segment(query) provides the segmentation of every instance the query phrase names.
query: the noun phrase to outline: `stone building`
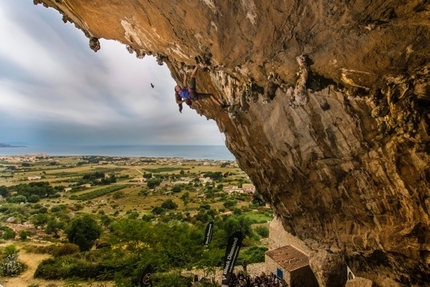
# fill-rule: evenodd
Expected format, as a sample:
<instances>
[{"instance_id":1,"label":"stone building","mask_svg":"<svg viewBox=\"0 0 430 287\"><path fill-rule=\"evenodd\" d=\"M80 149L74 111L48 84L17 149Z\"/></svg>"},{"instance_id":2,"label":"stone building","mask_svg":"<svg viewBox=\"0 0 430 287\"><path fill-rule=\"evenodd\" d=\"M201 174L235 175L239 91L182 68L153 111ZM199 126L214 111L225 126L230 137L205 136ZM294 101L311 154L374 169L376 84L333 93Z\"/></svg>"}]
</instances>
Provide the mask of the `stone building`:
<instances>
[{"instance_id":1,"label":"stone building","mask_svg":"<svg viewBox=\"0 0 430 287\"><path fill-rule=\"evenodd\" d=\"M309 255L311 250L300 239L285 231L280 220L278 218L274 218L269 225L269 249L266 253L265 258L265 269L268 274L274 273L277 277L282 279L290 286L301 287L299 286L307 287L318 286L317 281L309 265Z\"/></svg>"},{"instance_id":2,"label":"stone building","mask_svg":"<svg viewBox=\"0 0 430 287\"><path fill-rule=\"evenodd\" d=\"M317 281L309 265L309 257L291 245L287 245L279 248L267 251L265 257L266 271L274 274L279 278L284 280L288 285L286 286L299 287L309 287L318 286Z\"/></svg>"}]
</instances>

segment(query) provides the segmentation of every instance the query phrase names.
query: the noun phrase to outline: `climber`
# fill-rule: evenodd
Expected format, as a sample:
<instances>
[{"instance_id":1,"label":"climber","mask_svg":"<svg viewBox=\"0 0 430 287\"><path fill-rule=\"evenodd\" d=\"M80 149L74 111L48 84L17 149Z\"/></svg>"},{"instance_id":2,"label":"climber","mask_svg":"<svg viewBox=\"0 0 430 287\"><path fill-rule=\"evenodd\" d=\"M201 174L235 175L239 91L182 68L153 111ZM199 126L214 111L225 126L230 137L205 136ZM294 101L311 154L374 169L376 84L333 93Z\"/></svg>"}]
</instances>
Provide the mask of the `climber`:
<instances>
[{"instance_id":1,"label":"climber","mask_svg":"<svg viewBox=\"0 0 430 287\"><path fill-rule=\"evenodd\" d=\"M179 112L182 112L183 106L182 108L182 103L186 102L185 103L190 106L192 105L192 101L195 101L209 98L216 104L221 107L224 106L215 98L213 94L200 93L196 91L196 79L195 79L198 68L197 65L193 70L190 77L191 77L188 89L186 88L187 84L187 75L185 72L183 83L183 89L179 85L175 86L175 100L179 107Z\"/></svg>"}]
</instances>

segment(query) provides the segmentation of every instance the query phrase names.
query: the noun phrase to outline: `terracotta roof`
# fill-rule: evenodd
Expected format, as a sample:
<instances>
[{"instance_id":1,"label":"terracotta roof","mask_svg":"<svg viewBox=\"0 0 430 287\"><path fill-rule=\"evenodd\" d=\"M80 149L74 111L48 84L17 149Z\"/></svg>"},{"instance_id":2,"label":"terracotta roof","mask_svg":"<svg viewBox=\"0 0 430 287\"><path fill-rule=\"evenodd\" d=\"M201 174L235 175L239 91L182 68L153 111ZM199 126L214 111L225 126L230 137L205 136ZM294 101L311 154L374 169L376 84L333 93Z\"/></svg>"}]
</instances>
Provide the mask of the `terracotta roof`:
<instances>
[{"instance_id":1,"label":"terracotta roof","mask_svg":"<svg viewBox=\"0 0 430 287\"><path fill-rule=\"evenodd\" d=\"M268 256L277 263L281 267L286 271L293 271L303 267L309 265L309 258L303 253L297 249L290 245L288 245L273 250L267 251L266 254Z\"/></svg>"}]
</instances>

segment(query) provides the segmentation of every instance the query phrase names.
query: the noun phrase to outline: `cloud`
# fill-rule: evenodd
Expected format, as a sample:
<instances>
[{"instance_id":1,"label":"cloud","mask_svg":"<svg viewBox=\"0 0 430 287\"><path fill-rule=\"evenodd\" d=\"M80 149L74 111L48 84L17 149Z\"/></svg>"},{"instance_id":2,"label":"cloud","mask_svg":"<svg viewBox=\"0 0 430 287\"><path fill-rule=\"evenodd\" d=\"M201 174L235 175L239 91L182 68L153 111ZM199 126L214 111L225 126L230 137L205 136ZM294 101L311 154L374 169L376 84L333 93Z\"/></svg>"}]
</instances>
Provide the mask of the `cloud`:
<instances>
[{"instance_id":1,"label":"cloud","mask_svg":"<svg viewBox=\"0 0 430 287\"><path fill-rule=\"evenodd\" d=\"M96 54L88 47L88 40L82 32L69 23L64 24L59 13L55 10L45 8L41 5L34 6L28 1L3 1L0 5L0 82L0 142L20 141L36 144L107 144L225 144L215 123L186 108L181 115L174 101L173 90L175 84L166 66L159 66L153 57L138 59L127 51L125 46L115 41L101 40L101 49ZM155 89L151 88L150 83L154 83Z\"/></svg>"}]
</instances>

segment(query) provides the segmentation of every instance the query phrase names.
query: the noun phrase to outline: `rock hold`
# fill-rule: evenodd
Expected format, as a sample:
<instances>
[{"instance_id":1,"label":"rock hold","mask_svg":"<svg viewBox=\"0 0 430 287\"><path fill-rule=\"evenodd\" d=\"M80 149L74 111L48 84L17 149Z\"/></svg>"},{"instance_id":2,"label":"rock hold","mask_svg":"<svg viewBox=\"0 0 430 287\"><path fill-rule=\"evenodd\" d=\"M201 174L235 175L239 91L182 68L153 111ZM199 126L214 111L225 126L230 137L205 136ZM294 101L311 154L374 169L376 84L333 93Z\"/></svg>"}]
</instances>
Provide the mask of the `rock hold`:
<instances>
[{"instance_id":1,"label":"rock hold","mask_svg":"<svg viewBox=\"0 0 430 287\"><path fill-rule=\"evenodd\" d=\"M91 37L93 38L90 38L89 43L89 47L95 52L96 52L101 48L100 45L99 39L95 37Z\"/></svg>"},{"instance_id":2,"label":"rock hold","mask_svg":"<svg viewBox=\"0 0 430 287\"><path fill-rule=\"evenodd\" d=\"M297 57L296 56L296 60L299 65L298 79L297 79L294 91L291 100L290 105L294 108L305 105L308 101L308 96L306 87L306 83L308 78L309 68L307 63L307 59L306 55L301 55Z\"/></svg>"}]
</instances>

